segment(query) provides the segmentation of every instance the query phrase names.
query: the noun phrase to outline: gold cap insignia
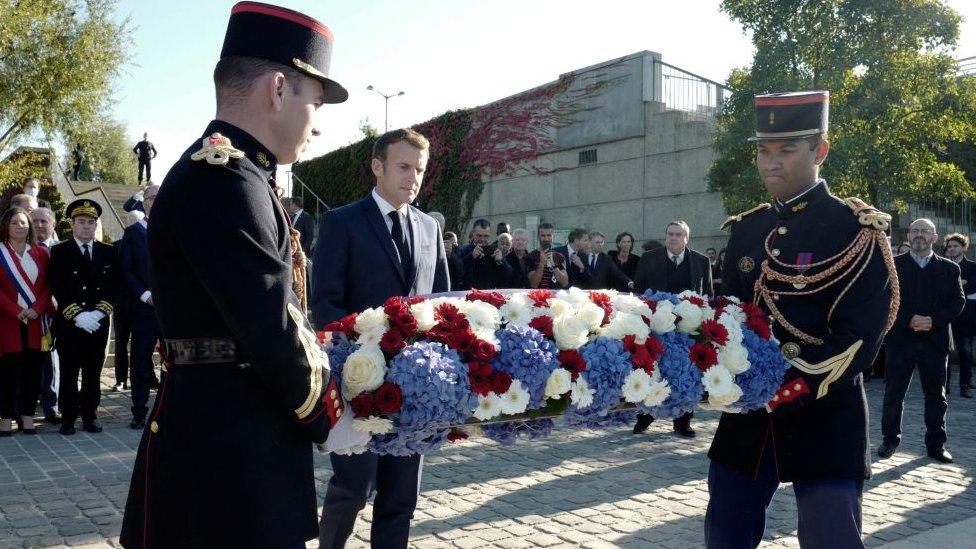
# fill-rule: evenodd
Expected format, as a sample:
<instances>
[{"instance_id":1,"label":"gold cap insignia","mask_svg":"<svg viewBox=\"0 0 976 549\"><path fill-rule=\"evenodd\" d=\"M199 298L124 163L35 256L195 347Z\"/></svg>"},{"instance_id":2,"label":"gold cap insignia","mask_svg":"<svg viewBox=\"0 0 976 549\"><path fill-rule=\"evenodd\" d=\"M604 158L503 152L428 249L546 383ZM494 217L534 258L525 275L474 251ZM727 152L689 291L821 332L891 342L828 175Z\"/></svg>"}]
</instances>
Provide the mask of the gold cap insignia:
<instances>
[{"instance_id":1,"label":"gold cap insignia","mask_svg":"<svg viewBox=\"0 0 976 549\"><path fill-rule=\"evenodd\" d=\"M741 272L745 273L749 273L755 268L755 261L751 257L745 256L739 260L738 265Z\"/></svg>"},{"instance_id":2,"label":"gold cap insignia","mask_svg":"<svg viewBox=\"0 0 976 549\"><path fill-rule=\"evenodd\" d=\"M783 344L781 348L782 355L789 360L797 358L800 354L801 350L799 344L792 342L788 342Z\"/></svg>"},{"instance_id":3,"label":"gold cap insignia","mask_svg":"<svg viewBox=\"0 0 976 549\"><path fill-rule=\"evenodd\" d=\"M218 165L224 165L228 163L231 158L238 159L244 157L244 153L234 148L228 138L219 133L215 133L202 139L202 148L191 154L191 159L197 161L205 159L209 164Z\"/></svg>"},{"instance_id":4,"label":"gold cap insignia","mask_svg":"<svg viewBox=\"0 0 976 549\"><path fill-rule=\"evenodd\" d=\"M97 219L99 218L99 214L97 210L89 201L85 200L84 202L70 211L69 218L73 218L77 216L88 216Z\"/></svg>"}]
</instances>

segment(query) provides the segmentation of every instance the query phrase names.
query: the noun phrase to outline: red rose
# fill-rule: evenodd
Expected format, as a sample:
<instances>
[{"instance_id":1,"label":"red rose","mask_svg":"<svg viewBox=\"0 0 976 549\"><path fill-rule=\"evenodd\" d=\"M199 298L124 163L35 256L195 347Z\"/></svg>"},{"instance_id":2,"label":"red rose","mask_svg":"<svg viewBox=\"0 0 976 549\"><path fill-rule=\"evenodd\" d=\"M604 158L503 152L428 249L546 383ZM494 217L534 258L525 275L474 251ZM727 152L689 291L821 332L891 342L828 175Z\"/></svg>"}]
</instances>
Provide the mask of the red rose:
<instances>
[{"instance_id":1,"label":"red rose","mask_svg":"<svg viewBox=\"0 0 976 549\"><path fill-rule=\"evenodd\" d=\"M407 301L408 305L414 305L426 301L426 298L422 296L410 296Z\"/></svg>"},{"instance_id":2,"label":"red rose","mask_svg":"<svg viewBox=\"0 0 976 549\"><path fill-rule=\"evenodd\" d=\"M689 352L689 356L693 363L703 372L707 370L718 363L717 353L713 347L706 343L694 343Z\"/></svg>"},{"instance_id":3,"label":"red rose","mask_svg":"<svg viewBox=\"0 0 976 549\"><path fill-rule=\"evenodd\" d=\"M448 441L455 442L461 440L465 440L469 438L468 433L460 429L454 428L449 432L448 437Z\"/></svg>"},{"instance_id":4,"label":"red rose","mask_svg":"<svg viewBox=\"0 0 976 549\"><path fill-rule=\"evenodd\" d=\"M716 321L712 320L706 320L701 323L700 330L706 341L718 345L725 345L728 341L729 335L728 331L723 325Z\"/></svg>"},{"instance_id":5,"label":"red rose","mask_svg":"<svg viewBox=\"0 0 976 549\"><path fill-rule=\"evenodd\" d=\"M406 308L390 316L391 323L399 332L404 338L411 337L415 334L418 326L415 317Z\"/></svg>"},{"instance_id":6,"label":"red rose","mask_svg":"<svg viewBox=\"0 0 976 549\"><path fill-rule=\"evenodd\" d=\"M316 334L316 338L319 344L321 345L325 343L327 335L331 330L323 330L321 331L317 331Z\"/></svg>"},{"instance_id":7,"label":"red rose","mask_svg":"<svg viewBox=\"0 0 976 549\"><path fill-rule=\"evenodd\" d=\"M740 307L749 319L757 318L764 319L766 318L766 314L764 310L760 307L754 303L751 302L741 303Z\"/></svg>"},{"instance_id":8,"label":"red rose","mask_svg":"<svg viewBox=\"0 0 976 549\"><path fill-rule=\"evenodd\" d=\"M491 390L497 394L501 395L507 392L511 386L513 381L510 375L504 372L495 369L490 375L488 380Z\"/></svg>"},{"instance_id":9,"label":"red rose","mask_svg":"<svg viewBox=\"0 0 976 549\"><path fill-rule=\"evenodd\" d=\"M756 333L760 337L767 340L771 338L771 326L765 318L753 317L749 317L746 322L746 327Z\"/></svg>"},{"instance_id":10,"label":"red rose","mask_svg":"<svg viewBox=\"0 0 976 549\"><path fill-rule=\"evenodd\" d=\"M634 366L645 371L649 375L653 375L655 364L655 360L651 355L647 348L642 346L637 346L631 356L631 360Z\"/></svg>"},{"instance_id":11,"label":"red rose","mask_svg":"<svg viewBox=\"0 0 976 549\"><path fill-rule=\"evenodd\" d=\"M645 342L644 346L647 350L654 361L660 360L666 350L660 340L653 336L649 336Z\"/></svg>"},{"instance_id":12,"label":"red rose","mask_svg":"<svg viewBox=\"0 0 976 549\"><path fill-rule=\"evenodd\" d=\"M376 409L376 404L374 394L367 392L363 392L356 396L350 403L354 413L354 417L359 418L366 418L374 414Z\"/></svg>"},{"instance_id":13,"label":"red rose","mask_svg":"<svg viewBox=\"0 0 976 549\"><path fill-rule=\"evenodd\" d=\"M468 301L482 301L491 305L497 308L499 308L507 302L504 296L497 292L490 292L476 289L472 289L464 298Z\"/></svg>"},{"instance_id":14,"label":"red rose","mask_svg":"<svg viewBox=\"0 0 976 549\"><path fill-rule=\"evenodd\" d=\"M469 365L469 380L472 391L482 396L487 396L491 389L489 382L489 378L494 370L488 363L472 362Z\"/></svg>"},{"instance_id":15,"label":"red rose","mask_svg":"<svg viewBox=\"0 0 976 549\"><path fill-rule=\"evenodd\" d=\"M466 352L471 358L473 360L481 362L489 362L497 356L497 351L492 343L479 339L474 339L467 347Z\"/></svg>"},{"instance_id":16,"label":"red rose","mask_svg":"<svg viewBox=\"0 0 976 549\"><path fill-rule=\"evenodd\" d=\"M725 296L717 296L711 300L712 306L714 308L723 308L727 306L733 302Z\"/></svg>"},{"instance_id":17,"label":"red rose","mask_svg":"<svg viewBox=\"0 0 976 549\"><path fill-rule=\"evenodd\" d=\"M461 316L453 317L449 322L446 323L449 329L453 332L460 332L469 331L470 326L469 322L465 317Z\"/></svg>"},{"instance_id":18,"label":"red rose","mask_svg":"<svg viewBox=\"0 0 976 549\"><path fill-rule=\"evenodd\" d=\"M429 331L423 335L426 339L446 345L451 346L451 332L441 325L436 325Z\"/></svg>"},{"instance_id":19,"label":"red rose","mask_svg":"<svg viewBox=\"0 0 976 549\"><path fill-rule=\"evenodd\" d=\"M385 382L376 390L375 399L375 406L381 414L393 414L400 410L402 403L402 391L397 385L391 382Z\"/></svg>"},{"instance_id":20,"label":"red rose","mask_svg":"<svg viewBox=\"0 0 976 549\"><path fill-rule=\"evenodd\" d=\"M528 292L527 296L532 300L535 307L549 307L549 301L554 295L551 291L543 289L537 289Z\"/></svg>"},{"instance_id":21,"label":"red rose","mask_svg":"<svg viewBox=\"0 0 976 549\"><path fill-rule=\"evenodd\" d=\"M406 347L406 343L400 333L395 329L390 329L385 332L380 341L379 345L383 352L389 357L393 357Z\"/></svg>"},{"instance_id":22,"label":"red rose","mask_svg":"<svg viewBox=\"0 0 976 549\"><path fill-rule=\"evenodd\" d=\"M383 306L384 310L389 309L399 309L405 306L402 296L393 296L384 301Z\"/></svg>"},{"instance_id":23,"label":"red rose","mask_svg":"<svg viewBox=\"0 0 976 549\"><path fill-rule=\"evenodd\" d=\"M610 317L613 311L610 296L600 293L596 293L590 292L589 297L591 302L601 307L604 311L604 318L601 325L605 325L610 322Z\"/></svg>"},{"instance_id":24,"label":"red rose","mask_svg":"<svg viewBox=\"0 0 976 549\"><path fill-rule=\"evenodd\" d=\"M571 379L575 381L581 373L586 370L586 364L581 354L575 350L564 350L559 353L558 357L562 367L571 373Z\"/></svg>"},{"instance_id":25,"label":"red rose","mask_svg":"<svg viewBox=\"0 0 976 549\"><path fill-rule=\"evenodd\" d=\"M356 319L358 317L358 313L353 313L346 316L339 320L330 323L325 326L324 331L335 332L341 332L351 339L355 337L356 333L354 328Z\"/></svg>"},{"instance_id":26,"label":"red rose","mask_svg":"<svg viewBox=\"0 0 976 549\"><path fill-rule=\"evenodd\" d=\"M553 321L551 317L547 316L539 316L532 319L528 324L528 326L535 329L551 340L553 337Z\"/></svg>"}]
</instances>

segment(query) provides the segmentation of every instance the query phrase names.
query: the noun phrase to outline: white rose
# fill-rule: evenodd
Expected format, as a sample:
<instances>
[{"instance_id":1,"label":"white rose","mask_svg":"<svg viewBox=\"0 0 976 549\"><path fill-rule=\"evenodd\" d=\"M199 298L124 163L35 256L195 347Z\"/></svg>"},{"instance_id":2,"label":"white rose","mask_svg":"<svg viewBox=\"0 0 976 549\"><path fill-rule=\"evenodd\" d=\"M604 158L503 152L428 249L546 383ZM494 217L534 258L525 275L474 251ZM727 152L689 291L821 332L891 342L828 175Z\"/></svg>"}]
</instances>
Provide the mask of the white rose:
<instances>
[{"instance_id":1,"label":"white rose","mask_svg":"<svg viewBox=\"0 0 976 549\"><path fill-rule=\"evenodd\" d=\"M409 309L417 322L418 330L423 331L427 331L433 328L437 322L435 317L433 304L429 301L425 301L411 305Z\"/></svg>"},{"instance_id":2,"label":"white rose","mask_svg":"<svg viewBox=\"0 0 976 549\"><path fill-rule=\"evenodd\" d=\"M511 294L508 299L508 305L513 303L519 306L525 307L527 308L532 307L533 302L528 296L528 292L516 292L518 293Z\"/></svg>"},{"instance_id":3,"label":"white rose","mask_svg":"<svg viewBox=\"0 0 976 549\"><path fill-rule=\"evenodd\" d=\"M645 406L652 407L660 405L671 395L671 389L667 381L655 381L651 384L649 392L643 403Z\"/></svg>"},{"instance_id":4,"label":"white rose","mask_svg":"<svg viewBox=\"0 0 976 549\"><path fill-rule=\"evenodd\" d=\"M532 319L531 308L522 304L511 301L500 307L499 312L504 322L509 325L516 326L528 326Z\"/></svg>"},{"instance_id":5,"label":"white rose","mask_svg":"<svg viewBox=\"0 0 976 549\"><path fill-rule=\"evenodd\" d=\"M733 378L730 372L726 368L721 365L716 365L711 367L704 373L702 381L705 389L710 395L719 398L729 394L732 390L733 382Z\"/></svg>"},{"instance_id":6,"label":"white rose","mask_svg":"<svg viewBox=\"0 0 976 549\"><path fill-rule=\"evenodd\" d=\"M388 317L382 308L372 308L365 310L358 315L355 322L354 328L357 333L362 334L380 330L381 334L389 327Z\"/></svg>"},{"instance_id":7,"label":"white rose","mask_svg":"<svg viewBox=\"0 0 976 549\"><path fill-rule=\"evenodd\" d=\"M590 331L595 331L601 326L605 313L601 307L591 302L587 302L579 305L578 316L586 322Z\"/></svg>"},{"instance_id":8,"label":"white rose","mask_svg":"<svg viewBox=\"0 0 976 549\"><path fill-rule=\"evenodd\" d=\"M743 395L742 389L736 383L731 383L730 391L723 395L714 395L710 392L708 400L710 405L720 407L726 407L738 401Z\"/></svg>"},{"instance_id":9,"label":"white rose","mask_svg":"<svg viewBox=\"0 0 976 549\"><path fill-rule=\"evenodd\" d=\"M674 314L682 318L677 325L678 330L687 333L695 332L699 327L702 321L702 311L700 307L688 301L681 300L674 310Z\"/></svg>"},{"instance_id":10,"label":"white rose","mask_svg":"<svg viewBox=\"0 0 976 549\"><path fill-rule=\"evenodd\" d=\"M513 380L509 390L501 396L501 407L504 414L512 415L524 413L526 411L530 398L529 394L522 384L520 380Z\"/></svg>"},{"instance_id":11,"label":"white rose","mask_svg":"<svg viewBox=\"0 0 976 549\"><path fill-rule=\"evenodd\" d=\"M362 392L375 390L382 384L387 371L386 362L382 351L377 345L370 345L361 347L349 355L342 369L341 382L343 395L347 400L351 400Z\"/></svg>"},{"instance_id":12,"label":"white rose","mask_svg":"<svg viewBox=\"0 0 976 549\"><path fill-rule=\"evenodd\" d=\"M570 303L559 299L550 299L549 314L555 320L569 314L574 310Z\"/></svg>"},{"instance_id":13,"label":"white rose","mask_svg":"<svg viewBox=\"0 0 976 549\"><path fill-rule=\"evenodd\" d=\"M589 328L588 324L581 318L574 316L562 316L554 320L553 331L555 342L560 350L577 349L588 342Z\"/></svg>"},{"instance_id":14,"label":"white rose","mask_svg":"<svg viewBox=\"0 0 976 549\"><path fill-rule=\"evenodd\" d=\"M555 368L552 372L547 380L544 393L546 398L559 398L564 394L570 390L572 381L570 372L563 368Z\"/></svg>"},{"instance_id":15,"label":"white rose","mask_svg":"<svg viewBox=\"0 0 976 549\"><path fill-rule=\"evenodd\" d=\"M615 311L631 314L634 314L650 318L652 314L648 305L640 299L635 296L626 294L618 294L613 297L612 304Z\"/></svg>"},{"instance_id":16,"label":"white rose","mask_svg":"<svg viewBox=\"0 0 976 549\"><path fill-rule=\"evenodd\" d=\"M560 290L557 294L557 298L569 302L570 304L577 305L590 302L589 294L586 291L574 286L566 290Z\"/></svg>"},{"instance_id":17,"label":"white rose","mask_svg":"<svg viewBox=\"0 0 976 549\"><path fill-rule=\"evenodd\" d=\"M595 394L595 390L589 388L588 383L584 377L580 376L576 381L571 384L571 403L578 409L583 409L589 407L593 402L593 398Z\"/></svg>"},{"instance_id":18,"label":"white rose","mask_svg":"<svg viewBox=\"0 0 976 549\"><path fill-rule=\"evenodd\" d=\"M603 336L621 340L629 335L634 335L636 344L644 344L650 332L650 329L640 316L633 314L618 312L614 316L609 324L601 330L601 335Z\"/></svg>"},{"instance_id":19,"label":"white rose","mask_svg":"<svg viewBox=\"0 0 976 549\"><path fill-rule=\"evenodd\" d=\"M625 401L633 403L643 401L650 393L652 381L650 376L643 369L636 369L631 371L625 379L622 389L622 395Z\"/></svg>"},{"instance_id":20,"label":"white rose","mask_svg":"<svg viewBox=\"0 0 976 549\"><path fill-rule=\"evenodd\" d=\"M353 420L353 428L360 432L368 434L384 434L389 433L392 429L393 425L391 420L375 416L371 416L367 418L358 418Z\"/></svg>"},{"instance_id":21,"label":"white rose","mask_svg":"<svg viewBox=\"0 0 976 549\"><path fill-rule=\"evenodd\" d=\"M502 405L501 400L495 392L489 392L487 396L478 395L478 405L475 409L473 414L475 418L481 421L485 421L494 418L502 413Z\"/></svg>"},{"instance_id":22,"label":"white rose","mask_svg":"<svg viewBox=\"0 0 976 549\"><path fill-rule=\"evenodd\" d=\"M718 356L719 365L723 366L733 375L737 375L745 372L749 369L751 365L748 358L748 351L741 344L729 342L727 345L719 349Z\"/></svg>"},{"instance_id":23,"label":"white rose","mask_svg":"<svg viewBox=\"0 0 976 549\"><path fill-rule=\"evenodd\" d=\"M672 332L675 328L676 317L670 302L659 302L656 310L650 318L650 328L653 332L661 334ZM665 303L669 306L661 306Z\"/></svg>"},{"instance_id":24,"label":"white rose","mask_svg":"<svg viewBox=\"0 0 976 549\"><path fill-rule=\"evenodd\" d=\"M744 323L748 320L748 316L742 309L739 305L731 304L726 306L723 310L723 314L729 314L736 322L740 323Z\"/></svg>"},{"instance_id":25,"label":"white rose","mask_svg":"<svg viewBox=\"0 0 976 549\"><path fill-rule=\"evenodd\" d=\"M479 329L495 330L501 323L501 317L498 310L491 304L480 301L470 302L465 313L466 317L474 328Z\"/></svg>"},{"instance_id":26,"label":"white rose","mask_svg":"<svg viewBox=\"0 0 976 549\"><path fill-rule=\"evenodd\" d=\"M379 325L377 328L369 332L360 334L356 341L361 347L377 346L381 340L387 329Z\"/></svg>"}]
</instances>

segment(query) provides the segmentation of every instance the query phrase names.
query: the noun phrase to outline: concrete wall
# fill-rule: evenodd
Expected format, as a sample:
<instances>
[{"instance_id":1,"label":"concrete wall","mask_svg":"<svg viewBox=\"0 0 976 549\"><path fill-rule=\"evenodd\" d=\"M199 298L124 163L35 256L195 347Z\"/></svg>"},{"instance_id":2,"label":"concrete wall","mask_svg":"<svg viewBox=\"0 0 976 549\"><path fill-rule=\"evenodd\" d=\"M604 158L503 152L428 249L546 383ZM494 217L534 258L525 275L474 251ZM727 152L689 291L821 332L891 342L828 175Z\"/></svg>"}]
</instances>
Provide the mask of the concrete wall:
<instances>
[{"instance_id":1,"label":"concrete wall","mask_svg":"<svg viewBox=\"0 0 976 549\"><path fill-rule=\"evenodd\" d=\"M717 229L726 216L720 194L707 192L706 173L715 156L709 144L715 131L713 122L699 114L666 110L662 103L648 100L655 97L653 60L660 55L644 51L621 60L574 71L577 80L583 81L595 74L623 77L617 84L586 104L594 110L585 113L579 122L556 130L557 149L533 162L538 167L564 170L544 175L527 174L489 180L474 210L474 216L488 218L492 223L507 222L516 227L532 227L536 218L562 229L581 227L606 233L609 242L620 232L627 231L634 234L640 243L648 239L662 240L668 220L685 219L692 228L692 247L699 250L712 246L722 248L728 235ZM579 151L597 149L598 163L579 166Z\"/></svg>"}]
</instances>

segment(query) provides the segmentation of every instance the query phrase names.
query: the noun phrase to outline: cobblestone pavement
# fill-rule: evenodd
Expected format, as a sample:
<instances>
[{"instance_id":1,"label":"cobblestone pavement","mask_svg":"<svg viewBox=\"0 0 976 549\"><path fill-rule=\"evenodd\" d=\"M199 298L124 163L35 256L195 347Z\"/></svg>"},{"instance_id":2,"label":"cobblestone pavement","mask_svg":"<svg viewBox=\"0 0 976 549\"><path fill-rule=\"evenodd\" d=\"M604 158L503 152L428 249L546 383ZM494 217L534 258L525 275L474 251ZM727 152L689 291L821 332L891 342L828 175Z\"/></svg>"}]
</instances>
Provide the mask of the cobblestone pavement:
<instances>
[{"instance_id":1,"label":"cobblestone pavement","mask_svg":"<svg viewBox=\"0 0 976 549\"><path fill-rule=\"evenodd\" d=\"M620 547L702 547L702 521L707 500L707 447L717 423L716 413L700 413L693 422L700 435L691 442L670 435L670 422L656 422L645 436L633 436L627 430L558 432L553 437L507 448L485 441L472 441L447 448L426 458L420 502L413 524L411 546L419 548ZM112 368L105 369L101 418L106 432L62 437L53 426L42 426L40 436L0 438L0 547L116 546L131 468L140 434L129 429L128 393L109 392ZM952 395L949 408L950 448L958 462L942 466L924 456L921 390L916 381L906 404L905 440L893 458L873 464L874 476L866 483L863 508L866 543L873 547L976 516L976 427L976 402ZM765 547L797 547L795 505L792 489L779 489L770 508ZM867 385L872 411L872 438L877 445L882 384L875 380ZM349 547L367 546L369 506L360 519ZM320 495L330 474L327 456L316 456Z\"/></svg>"}]
</instances>

